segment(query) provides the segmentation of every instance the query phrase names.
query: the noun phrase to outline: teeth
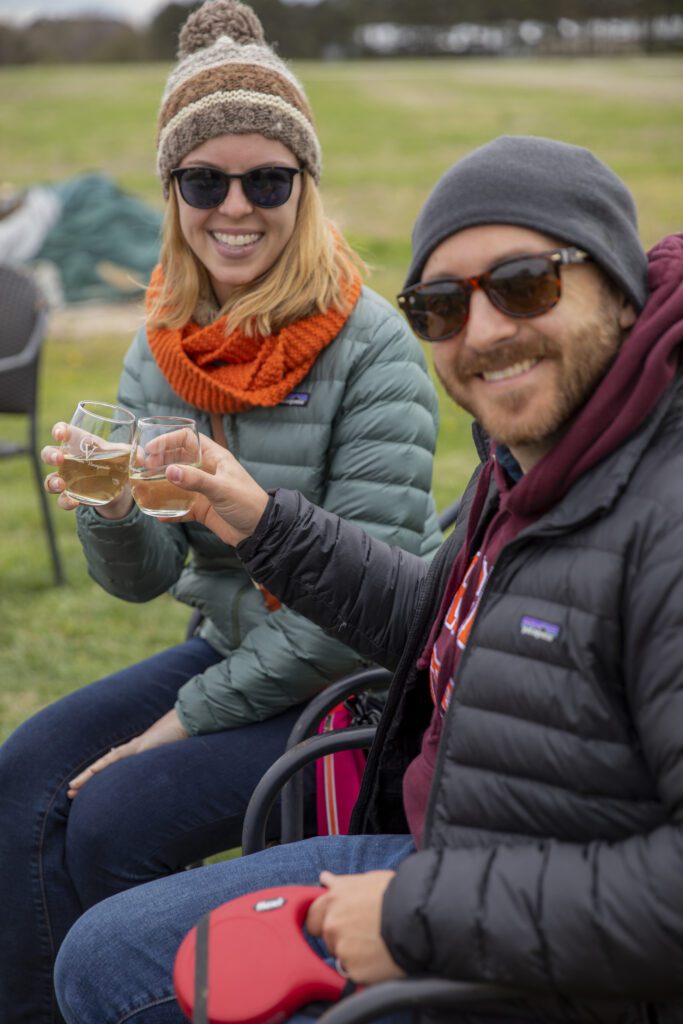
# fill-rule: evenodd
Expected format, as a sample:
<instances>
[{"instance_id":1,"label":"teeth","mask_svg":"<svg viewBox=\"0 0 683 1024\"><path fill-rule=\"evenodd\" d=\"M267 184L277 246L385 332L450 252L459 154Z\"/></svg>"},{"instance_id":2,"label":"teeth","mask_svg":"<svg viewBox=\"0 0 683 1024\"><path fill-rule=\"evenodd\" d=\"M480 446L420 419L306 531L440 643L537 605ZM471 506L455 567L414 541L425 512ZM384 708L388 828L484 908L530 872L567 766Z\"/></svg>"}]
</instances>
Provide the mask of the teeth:
<instances>
[{"instance_id":1,"label":"teeth","mask_svg":"<svg viewBox=\"0 0 683 1024\"><path fill-rule=\"evenodd\" d=\"M500 370L482 373L483 379L487 381L498 381L510 378L518 375L531 369L538 361L538 359L529 359Z\"/></svg>"},{"instance_id":2,"label":"teeth","mask_svg":"<svg viewBox=\"0 0 683 1024\"><path fill-rule=\"evenodd\" d=\"M214 238L221 243L232 246L243 246L254 243L260 238L260 234L256 233L239 235L230 234L214 231L212 233Z\"/></svg>"}]
</instances>

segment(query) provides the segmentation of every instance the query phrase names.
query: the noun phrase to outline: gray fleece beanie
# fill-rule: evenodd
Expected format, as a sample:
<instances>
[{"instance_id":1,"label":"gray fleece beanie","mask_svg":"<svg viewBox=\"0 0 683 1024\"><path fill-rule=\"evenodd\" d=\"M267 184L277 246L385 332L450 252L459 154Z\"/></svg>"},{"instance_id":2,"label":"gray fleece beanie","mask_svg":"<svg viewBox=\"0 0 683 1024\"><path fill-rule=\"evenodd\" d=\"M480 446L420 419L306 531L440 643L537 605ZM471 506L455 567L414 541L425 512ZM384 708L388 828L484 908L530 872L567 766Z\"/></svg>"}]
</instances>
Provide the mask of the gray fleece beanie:
<instances>
[{"instance_id":1,"label":"gray fleece beanie","mask_svg":"<svg viewBox=\"0 0 683 1024\"><path fill-rule=\"evenodd\" d=\"M647 258L639 239L635 203L624 183L587 149L541 137L503 136L475 150L446 171L437 183L419 214L412 235L412 260L405 283L406 287L418 282L430 254L446 238L465 228L486 224L509 224L531 229L586 250L640 311L647 298Z\"/></svg>"}]
</instances>

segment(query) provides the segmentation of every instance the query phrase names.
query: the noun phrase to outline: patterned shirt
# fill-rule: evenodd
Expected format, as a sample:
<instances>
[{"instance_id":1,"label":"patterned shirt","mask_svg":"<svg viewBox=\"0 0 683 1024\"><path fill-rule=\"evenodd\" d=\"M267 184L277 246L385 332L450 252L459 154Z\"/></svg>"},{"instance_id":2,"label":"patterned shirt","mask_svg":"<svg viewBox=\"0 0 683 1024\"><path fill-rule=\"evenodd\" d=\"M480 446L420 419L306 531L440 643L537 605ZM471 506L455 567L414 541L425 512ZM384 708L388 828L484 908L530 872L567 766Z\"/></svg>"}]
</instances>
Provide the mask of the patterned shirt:
<instances>
[{"instance_id":1,"label":"patterned shirt","mask_svg":"<svg viewBox=\"0 0 683 1024\"><path fill-rule=\"evenodd\" d=\"M410 829L417 846L420 846L428 795L431 784L443 722L454 688L459 661L468 641L479 604L492 568L486 555L479 550L472 559L464 576L453 597L444 619L442 627L432 647L429 669L429 683L434 709L430 723L423 736L421 752L411 763L405 773L403 787L404 806Z\"/></svg>"}]
</instances>

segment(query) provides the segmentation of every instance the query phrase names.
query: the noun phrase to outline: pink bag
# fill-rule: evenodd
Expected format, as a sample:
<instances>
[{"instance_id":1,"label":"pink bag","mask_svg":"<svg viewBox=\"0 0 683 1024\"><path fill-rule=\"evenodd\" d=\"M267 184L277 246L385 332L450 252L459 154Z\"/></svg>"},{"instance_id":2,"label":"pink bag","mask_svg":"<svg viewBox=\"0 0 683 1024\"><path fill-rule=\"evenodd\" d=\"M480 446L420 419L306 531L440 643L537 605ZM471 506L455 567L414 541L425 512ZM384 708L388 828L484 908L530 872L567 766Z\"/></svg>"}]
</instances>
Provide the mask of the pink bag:
<instances>
[{"instance_id":1,"label":"pink bag","mask_svg":"<svg viewBox=\"0 0 683 1024\"><path fill-rule=\"evenodd\" d=\"M366 755L363 750L357 749L330 754L318 759L316 763L317 826L319 835L334 835L347 834L352 811L358 796L362 777L366 761ZM323 733L346 728L355 723L351 710L346 703L340 703L331 710L320 723L318 732Z\"/></svg>"}]
</instances>

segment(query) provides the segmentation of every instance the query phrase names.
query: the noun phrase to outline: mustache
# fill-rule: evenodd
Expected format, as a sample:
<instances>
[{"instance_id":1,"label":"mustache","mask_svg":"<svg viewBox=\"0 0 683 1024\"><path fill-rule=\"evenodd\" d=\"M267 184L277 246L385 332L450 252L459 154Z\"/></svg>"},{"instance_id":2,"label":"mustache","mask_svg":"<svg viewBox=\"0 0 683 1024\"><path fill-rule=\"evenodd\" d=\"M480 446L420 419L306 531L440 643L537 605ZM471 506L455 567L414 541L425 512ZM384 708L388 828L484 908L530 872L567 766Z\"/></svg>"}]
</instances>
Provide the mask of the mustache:
<instances>
[{"instance_id":1,"label":"mustache","mask_svg":"<svg viewBox=\"0 0 683 1024\"><path fill-rule=\"evenodd\" d=\"M560 345L540 333L531 338L519 338L503 343L496 347L482 352L463 347L457 352L454 362L454 370L462 380L488 372L495 372L524 361L557 356L560 351Z\"/></svg>"}]
</instances>

